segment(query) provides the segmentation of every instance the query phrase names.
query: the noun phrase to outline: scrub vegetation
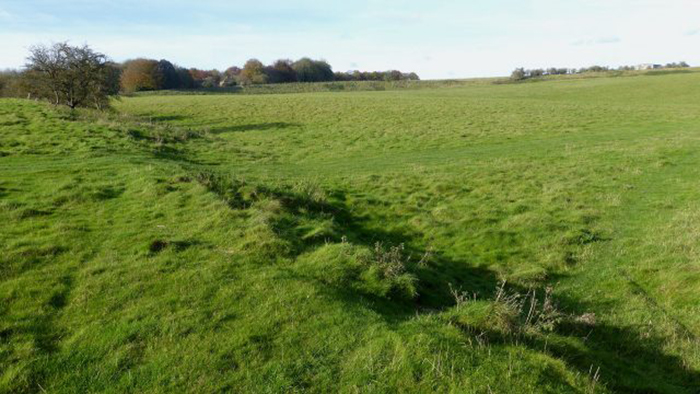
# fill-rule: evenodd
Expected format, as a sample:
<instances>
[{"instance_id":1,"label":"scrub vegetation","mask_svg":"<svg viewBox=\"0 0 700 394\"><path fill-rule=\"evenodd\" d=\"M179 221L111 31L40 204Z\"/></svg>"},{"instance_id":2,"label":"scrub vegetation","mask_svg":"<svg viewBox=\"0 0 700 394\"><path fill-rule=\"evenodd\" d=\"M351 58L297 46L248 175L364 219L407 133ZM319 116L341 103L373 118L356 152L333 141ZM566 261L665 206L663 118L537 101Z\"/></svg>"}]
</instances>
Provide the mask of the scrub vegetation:
<instances>
[{"instance_id":1,"label":"scrub vegetation","mask_svg":"<svg viewBox=\"0 0 700 394\"><path fill-rule=\"evenodd\" d=\"M113 111L67 110L28 100L0 99L0 392L232 392L697 393L700 386L700 204L700 73L688 69L685 73L639 74L624 78L554 79L538 83L439 85L414 90L246 95L139 95L112 102Z\"/></svg>"}]
</instances>

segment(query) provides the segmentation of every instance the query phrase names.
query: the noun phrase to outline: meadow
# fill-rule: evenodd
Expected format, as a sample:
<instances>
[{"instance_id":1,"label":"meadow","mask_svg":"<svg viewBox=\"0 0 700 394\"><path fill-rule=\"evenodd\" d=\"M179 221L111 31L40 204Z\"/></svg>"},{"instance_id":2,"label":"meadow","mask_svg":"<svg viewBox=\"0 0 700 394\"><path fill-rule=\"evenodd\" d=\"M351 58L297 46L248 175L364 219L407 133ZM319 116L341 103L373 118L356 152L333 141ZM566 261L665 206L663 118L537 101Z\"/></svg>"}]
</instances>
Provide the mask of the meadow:
<instances>
[{"instance_id":1,"label":"meadow","mask_svg":"<svg viewBox=\"0 0 700 394\"><path fill-rule=\"evenodd\" d=\"M113 113L69 112L28 100L0 99L0 392L281 392L630 393L698 393L700 385L700 73L639 74L623 78L558 79L522 84L477 83L386 91L336 91L282 94L142 95L115 100Z\"/></svg>"}]
</instances>

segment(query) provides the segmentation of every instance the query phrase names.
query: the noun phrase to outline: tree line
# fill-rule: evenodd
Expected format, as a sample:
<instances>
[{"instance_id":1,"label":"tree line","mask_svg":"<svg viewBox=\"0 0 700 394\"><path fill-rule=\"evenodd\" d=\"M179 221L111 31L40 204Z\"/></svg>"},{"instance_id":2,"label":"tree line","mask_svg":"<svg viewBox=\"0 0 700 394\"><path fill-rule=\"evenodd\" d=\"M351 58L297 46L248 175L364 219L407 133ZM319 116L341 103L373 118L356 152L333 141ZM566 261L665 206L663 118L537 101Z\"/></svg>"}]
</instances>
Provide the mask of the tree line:
<instances>
[{"instance_id":1,"label":"tree line","mask_svg":"<svg viewBox=\"0 0 700 394\"><path fill-rule=\"evenodd\" d=\"M194 68L187 69L177 66L166 60L140 59L130 60L122 64L121 88L126 92L171 89L223 88L241 85L290 83L299 82L360 81L383 81L420 80L416 73L405 73L395 70L383 72L363 72L359 71L339 72L334 72L330 64L322 60L316 60L304 57L296 61L281 59L267 65L256 59L250 59L242 67L232 66L224 71L214 70L202 70Z\"/></svg>"},{"instance_id":2,"label":"tree line","mask_svg":"<svg viewBox=\"0 0 700 394\"><path fill-rule=\"evenodd\" d=\"M511 77L512 80L518 81L550 75L567 75L591 73L595 72L626 71L637 70L639 67L631 66L621 66L617 68L613 68L605 66L595 66L580 68L558 68L554 67L550 68L531 69L517 68L512 72ZM684 68L688 68L691 66L684 61L677 63L669 63L660 67L662 68L669 69Z\"/></svg>"},{"instance_id":3,"label":"tree line","mask_svg":"<svg viewBox=\"0 0 700 394\"><path fill-rule=\"evenodd\" d=\"M32 46L24 70L11 70L0 72L0 97L28 97L48 100L57 105L62 104L71 108L82 107L106 108L109 103L109 97L124 93L155 90L227 88L239 85L344 81L383 81L420 80L417 74L397 71L371 72L352 71L343 73L334 72L330 64L323 60L316 60L306 57L296 60L281 59L267 65L256 59L249 60L241 67L233 66L223 71L180 67L165 59L159 60L139 58L117 63L109 60L107 56L86 46L72 46L67 43L59 43L49 46Z\"/></svg>"}]
</instances>

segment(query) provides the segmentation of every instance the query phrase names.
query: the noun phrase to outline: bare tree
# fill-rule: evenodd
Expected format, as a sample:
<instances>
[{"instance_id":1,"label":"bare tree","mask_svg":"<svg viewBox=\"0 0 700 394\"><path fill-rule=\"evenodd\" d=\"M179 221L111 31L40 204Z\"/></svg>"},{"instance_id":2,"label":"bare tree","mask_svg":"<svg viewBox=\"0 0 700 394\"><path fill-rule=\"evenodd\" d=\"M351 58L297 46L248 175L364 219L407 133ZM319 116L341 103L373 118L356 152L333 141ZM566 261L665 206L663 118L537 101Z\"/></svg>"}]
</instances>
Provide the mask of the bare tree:
<instances>
[{"instance_id":1,"label":"bare tree","mask_svg":"<svg viewBox=\"0 0 700 394\"><path fill-rule=\"evenodd\" d=\"M31 48L26 67L28 72L36 79L36 83L42 88L40 92L57 105L63 104L73 109L80 106L94 106L98 108L104 108L109 104L109 94L115 94L113 85L115 69L109 64L105 55L94 51L86 45L78 47L71 46L66 43L57 43L50 46L39 45Z\"/></svg>"}]
</instances>

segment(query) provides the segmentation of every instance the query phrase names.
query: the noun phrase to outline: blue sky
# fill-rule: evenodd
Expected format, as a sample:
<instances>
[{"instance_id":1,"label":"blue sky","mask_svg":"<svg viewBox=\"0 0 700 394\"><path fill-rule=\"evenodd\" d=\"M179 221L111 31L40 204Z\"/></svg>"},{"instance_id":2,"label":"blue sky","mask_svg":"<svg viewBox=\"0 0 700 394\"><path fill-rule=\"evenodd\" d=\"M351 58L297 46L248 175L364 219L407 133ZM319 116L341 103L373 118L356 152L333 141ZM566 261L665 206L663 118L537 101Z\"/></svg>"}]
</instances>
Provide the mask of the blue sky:
<instances>
[{"instance_id":1,"label":"blue sky","mask_svg":"<svg viewBox=\"0 0 700 394\"><path fill-rule=\"evenodd\" d=\"M306 0L284 1L279 0L237 1L207 0L178 1L174 0L0 0L0 68L19 67L24 63L28 47L34 44L68 40L75 44L85 43L119 61L135 57L165 58L185 67L214 68L224 69L232 65L240 65L253 56L267 63L279 58L315 57L328 60L336 71L397 69L416 72L425 79L507 75L516 67L579 67L597 64L613 66L651 62L687 61L700 66L700 0L438 0L428 1L377 0L327 1Z\"/></svg>"}]
</instances>

